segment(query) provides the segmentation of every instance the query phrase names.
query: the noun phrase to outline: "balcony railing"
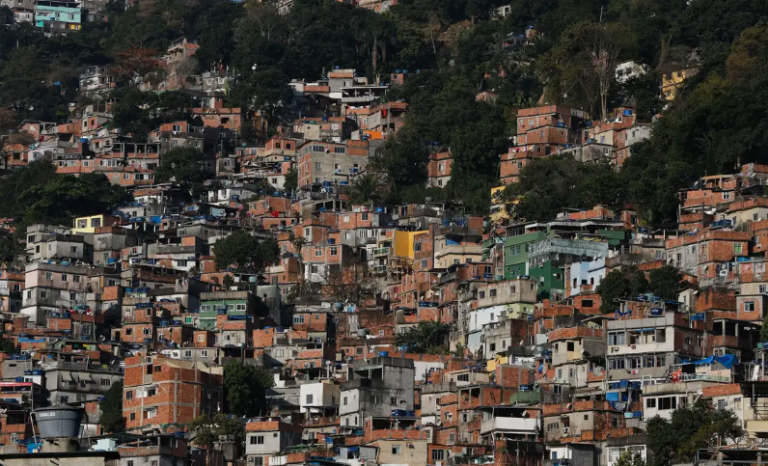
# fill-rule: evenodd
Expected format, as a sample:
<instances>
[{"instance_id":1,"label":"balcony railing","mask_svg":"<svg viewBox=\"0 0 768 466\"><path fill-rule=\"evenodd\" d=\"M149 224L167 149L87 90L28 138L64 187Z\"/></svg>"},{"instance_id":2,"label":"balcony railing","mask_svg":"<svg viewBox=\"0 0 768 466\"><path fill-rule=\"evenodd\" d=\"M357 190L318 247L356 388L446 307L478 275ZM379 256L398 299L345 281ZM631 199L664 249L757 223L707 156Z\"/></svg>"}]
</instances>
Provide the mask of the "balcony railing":
<instances>
[{"instance_id":1,"label":"balcony railing","mask_svg":"<svg viewBox=\"0 0 768 466\"><path fill-rule=\"evenodd\" d=\"M390 254L391 248L389 247L380 247L382 248L377 248L373 249L373 255L376 256L387 256Z\"/></svg>"},{"instance_id":2,"label":"balcony railing","mask_svg":"<svg viewBox=\"0 0 768 466\"><path fill-rule=\"evenodd\" d=\"M491 419L483 420L481 426L480 433L483 434L495 431L505 431L523 433L535 433L538 429L538 419L503 417L496 417Z\"/></svg>"}]
</instances>

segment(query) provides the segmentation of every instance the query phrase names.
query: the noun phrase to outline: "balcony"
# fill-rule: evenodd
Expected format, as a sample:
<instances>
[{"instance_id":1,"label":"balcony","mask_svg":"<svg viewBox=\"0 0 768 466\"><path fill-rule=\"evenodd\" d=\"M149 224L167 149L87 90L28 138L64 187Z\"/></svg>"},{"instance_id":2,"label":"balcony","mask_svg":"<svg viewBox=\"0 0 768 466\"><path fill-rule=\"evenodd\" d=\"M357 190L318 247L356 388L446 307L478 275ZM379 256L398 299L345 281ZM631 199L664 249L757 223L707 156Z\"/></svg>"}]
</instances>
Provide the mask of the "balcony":
<instances>
[{"instance_id":1,"label":"balcony","mask_svg":"<svg viewBox=\"0 0 768 466\"><path fill-rule=\"evenodd\" d=\"M373 249L372 253L374 257L389 256L390 254L391 248L389 247L380 247L382 248L377 248Z\"/></svg>"},{"instance_id":2,"label":"balcony","mask_svg":"<svg viewBox=\"0 0 768 466\"><path fill-rule=\"evenodd\" d=\"M496 417L482 421L480 431L481 435L496 431L501 431L513 433L528 434L535 434L538 430L538 419L519 418L507 417Z\"/></svg>"}]
</instances>

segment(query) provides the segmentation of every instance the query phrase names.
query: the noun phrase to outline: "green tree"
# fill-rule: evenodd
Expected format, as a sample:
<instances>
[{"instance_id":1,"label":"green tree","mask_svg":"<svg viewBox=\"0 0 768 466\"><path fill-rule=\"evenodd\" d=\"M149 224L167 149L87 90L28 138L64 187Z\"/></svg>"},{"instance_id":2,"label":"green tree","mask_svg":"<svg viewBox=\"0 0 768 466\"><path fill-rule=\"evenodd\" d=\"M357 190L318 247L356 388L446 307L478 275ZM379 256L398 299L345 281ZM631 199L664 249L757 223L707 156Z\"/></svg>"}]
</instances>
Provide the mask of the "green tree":
<instances>
[{"instance_id":1,"label":"green tree","mask_svg":"<svg viewBox=\"0 0 768 466\"><path fill-rule=\"evenodd\" d=\"M279 254L277 243L273 240L260 240L252 235L246 230L240 230L230 234L216 243L213 249L218 270L226 270L233 266L238 272L255 273L262 271L265 265L274 263L278 260Z\"/></svg>"},{"instance_id":2,"label":"green tree","mask_svg":"<svg viewBox=\"0 0 768 466\"><path fill-rule=\"evenodd\" d=\"M375 174L369 172L355 178L351 185L349 193L349 202L353 204L374 206L379 204L382 200L382 196L380 192L381 186L380 178Z\"/></svg>"},{"instance_id":3,"label":"green tree","mask_svg":"<svg viewBox=\"0 0 768 466\"><path fill-rule=\"evenodd\" d=\"M133 199L122 187L111 184L105 176L100 174L84 174L78 177L70 176L60 176L52 179L45 184L30 187L19 195L20 204L25 207L22 224L24 227L36 223L59 224L69 224L72 218L109 212L120 205Z\"/></svg>"},{"instance_id":4,"label":"green tree","mask_svg":"<svg viewBox=\"0 0 768 466\"><path fill-rule=\"evenodd\" d=\"M245 441L245 423L240 418L231 417L226 414L220 412L211 417L204 414L193 420L188 429L192 432L192 441L197 447L212 448L215 442L219 440L219 436L234 436L236 444Z\"/></svg>"},{"instance_id":5,"label":"green tree","mask_svg":"<svg viewBox=\"0 0 768 466\"><path fill-rule=\"evenodd\" d=\"M283 189L290 192L297 190L298 186L298 172L295 167L291 167L287 173L286 173L284 182Z\"/></svg>"},{"instance_id":6,"label":"green tree","mask_svg":"<svg viewBox=\"0 0 768 466\"><path fill-rule=\"evenodd\" d=\"M57 178L56 167L48 160L43 159L31 162L27 166L13 171L0 182L0 198L4 199L4 202L0 203L0 216L9 218L13 218L20 221L29 206L21 201L21 197L19 194L35 186L42 186Z\"/></svg>"},{"instance_id":7,"label":"green tree","mask_svg":"<svg viewBox=\"0 0 768 466\"><path fill-rule=\"evenodd\" d=\"M591 208L597 205L618 209L622 207L627 193L619 175L605 163L580 163L568 155L555 155L535 160L525 166L521 172L519 182L505 188L505 198L516 203L512 210L517 217L529 220L550 220L567 208Z\"/></svg>"},{"instance_id":8,"label":"green tree","mask_svg":"<svg viewBox=\"0 0 768 466\"><path fill-rule=\"evenodd\" d=\"M624 59L633 56L637 38L627 26L619 23L601 23L585 20L573 25L564 31L557 44L541 62L539 70L540 80L546 83L546 95L550 101L589 109L593 115L599 115L604 122L608 116L608 105L617 65Z\"/></svg>"},{"instance_id":9,"label":"green tree","mask_svg":"<svg viewBox=\"0 0 768 466\"><path fill-rule=\"evenodd\" d=\"M677 295L681 288L681 283L683 276L681 272L675 267L670 265L664 265L664 266L651 270L649 274L650 281L649 286L650 291L655 295L666 300L677 300Z\"/></svg>"},{"instance_id":10,"label":"green tree","mask_svg":"<svg viewBox=\"0 0 768 466\"><path fill-rule=\"evenodd\" d=\"M436 321L420 321L417 326L410 328L407 332L397 335L395 344L399 347L404 346L409 353L443 353L447 351L447 338L450 332L450 326Z\"/></svg>"},{"instance_id":11,"label":"green tree","mask_svg":"<svg viewBox=\"0 0 768 466\"><path fill-rule=\"evenodd\" d=\"M679 407L673 412L670 421L657 416L648 420L646 424L647 445L653 456L649 464L656 466L668 466L672 464L693 461L699 449L715 447L724 444L728 441L737 441L745 435L740 422L733 411L713 408L707 400L699 399L695 404Z\"/></svg>"},{"instance_id":12,"label":"green tree","mask_svg":"<svg viewBox=\"0 0 768 466\"><path fill-rule=\"evenodd\" d=\"M204 154L194 147L174 147L162 156L161 162L155 173L156 180L161 183L172 180L189 190L201 191L204 182L208 176L203 166Z\"/></svg>"},{"instance_id":13,"label":"green tree","mask_svg":"<svg viewBox=\"0 0 768 466\"><path fill-rule=\"evenodd\" d=\"M123 382L119 381L111 385L105 396L104 400L100 402L100 414L99 421L104 432L111 433L122 432L125 428L126 420L123 416Z\"/></svg>"},{"instance_id":14,"label":"green tree","mask_svg":"<svg viewBox=\"0 0 768 466\"><path fill-rule=\"evenodd\" d=\"M648 291L649 284L643 272L633 265L628 265L619 270L614 270L608 273L601 281L596 290L601 298L601 305L600 309L601 313L611 313L619 307L615 300L623 298L633 298Z\"/></svg>"},{"instance_id":15,"label":"green tree","mask_svg":"<svg viewBox=\"0 0 768 466\"><path fill-rule=\"evenodd\" d=\"M232 275L226 274L228 275L225 275L222 281L222 284L228 289L235 285L235 281Z\"/></svg>"},{"instance_id":16,"label":"green tree","mask_svg":"<svg viewBox=\"0 0 768 466\"><path fill-rule=\"evenodd\" d=\"M617 466L645 466L646 463L639 454L634 454L629 450L625 450L621 455L619 459L615 464Z\"/></svg>"},{"instance_id":17,"label":"green tree","mask_svg":"<svg viewBox=\"0 0 768 466\"><path fill-rule=\"evenodd\" d=\"M274 379L272 374L265 369L252 365L235 362L226 366L224 370L224 387L229 408L229 412L238 416L254 416L267 414L266 398L266 390L274 386Z\"/></svg>"},{"instance_id":18,"label":"green tree","mask_svg":"<svg viewBox=\"0 0 768 466\"><path fill-rule=\"evenodd\" d=\"M17 350L16 346L11 339L5 338L0 338L0 353L12 354L16 354Z\"/></svg>"},{"instance_id":19,"label":"green tree","mask_svg":"<svg viewBox=\"0 0 768 466\"><path fill-rule=\"evenodd\" d=\"M189 121L191 117L191 104L189 96L180 91L169 91L158 94L153 92L145 92L132 88L118 88L110 94L115 103L112 108L113 119L110 123L111 127L120 130L121 134L129 135L138 140L145 140L150 132L159 128L160 124L175 121Z\"/></svg>"},{"instance_id":20,"label":"green tree","mask_svg":"<svg viewBox=\"0 0 768 466\"><path fill-rule=\"evenodd\" d=\"M235 86L232 92L233 98L237 100L242 108L252 111L264 111L270 120L274 120L278 108L289 103L293 95L291 88L287 84L290 80L289 76L280 70L275 68L259 69L257 68Z\"/></svg>"}]
</instances>

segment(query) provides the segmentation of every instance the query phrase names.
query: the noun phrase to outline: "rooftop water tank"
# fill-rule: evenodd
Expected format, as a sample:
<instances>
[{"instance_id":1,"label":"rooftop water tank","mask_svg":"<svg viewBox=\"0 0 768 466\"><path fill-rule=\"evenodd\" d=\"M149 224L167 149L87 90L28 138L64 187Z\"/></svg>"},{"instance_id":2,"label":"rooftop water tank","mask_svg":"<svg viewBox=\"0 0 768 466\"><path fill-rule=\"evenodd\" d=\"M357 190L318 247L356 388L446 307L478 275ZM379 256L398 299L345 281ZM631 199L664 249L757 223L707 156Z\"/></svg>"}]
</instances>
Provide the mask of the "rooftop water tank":
<instances>
[{"instance_id":1,"label":"rooftop water tank","mask_svg":"<svg viewBox=\"0 0 768 466\"><path fill-rule=\"evenodd\" d=\"M84 412L84 408L60 406L60 407L39 408L33 411L39 430L39 434L41 438L77 438L80 434L80 427Z\"/></svg>"}]
</instances>

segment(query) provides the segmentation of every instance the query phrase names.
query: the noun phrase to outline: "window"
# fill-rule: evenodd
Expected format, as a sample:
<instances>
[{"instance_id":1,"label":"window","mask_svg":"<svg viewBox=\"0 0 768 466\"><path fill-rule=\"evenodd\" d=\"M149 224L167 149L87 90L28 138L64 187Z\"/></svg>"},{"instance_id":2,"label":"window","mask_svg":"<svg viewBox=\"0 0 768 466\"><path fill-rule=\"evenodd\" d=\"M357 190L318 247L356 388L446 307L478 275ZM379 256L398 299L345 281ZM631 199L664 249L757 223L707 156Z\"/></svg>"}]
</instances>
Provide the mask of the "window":
<instances>
[{"instance_id":1,"label":"window","mask_svg":"<svg viewBox=\"0 0 768 466\"><path fill-rule=\"evenodd\" d=\"M321 170L322 168L322 163L320 162L316 162L315 165L315 170Z\"/></svg>"},{"instance_id":2,"label":"window","mask_svg":"<svg viewBox=\"0 0 768 466\"><path fill-rule=\"evenodd\" d=\"M303 324L305 323L304 316L294 316L293 321L294 324Z\"/></svg>"},{"instance_id":3,"label":"window","mask_svg":"<svg viewBox=\"0 0 768 466\"><path fill-rule=\"evenodd\" d=\"M727 400L723 399L719 399L718 401L717 399L717 406L719 410L723 410L726 409L727 405Z\"/></svg>"},{"instance_id":4,"label":"window","mask_svg":"<svg viewBox=\"0 0 768 466\"><path fill-rule=\"evenodd\" d=\"M52 272L46 272L45 277L48 280L52 280L53 278Z\"/></svg>"},{"instance_id":5,"label":"window","mask_svg":"<svg viewBox=\"0 0 768 466\"><path fill-rule=\"evenodd\" d=\"M759 285L759 293L762 294L766 294L768 291L768 286L764 285Z\"/></svg>"},{"instance_id":6,"label":"window","mask_svg":"<svg viewBox=\"0 0 768 466\"><path fill-rule=\"evenodd\" d=\"M111 385L111 379L108 379L105 378L101 379L101 386L106 387L110 387Z\"/></svg>"},{"instance_id":7,"label":"window","mask_svg":"<svg viewBox=\"0 0 768 466\"><path fill-rule=\"evenodd\" d=\"M646 408L656 408L656 399L654 398L647 398L646 401Z\"/></svg>"},{"instance_id":8,"label":"window","mask_svg":"<svg viewBox=\"0 0 768 466\"><path fill-rule=\"evenodd\" d=\"M582 302L582 307L585 308L592 308L594 305L594 301L591 299L583 299Z\"/></svg>"},{"instance_id":9,"label":"window","mask_svg":"<svg viewBox=\"0 0 768 466\"><path fill-rule=\"evenodd\" d=\"M79 283L81 278L79 275L75 275L74 277L73 275L73 282L75 283Z\"/></svg>"},{"instance_id":10,"label":"window","mask_svg":"<svg viewBox=\"0 0 768 466\"><path fill-rule=\"evenodd\" d=\"M439 461L443 461L445 456L445 451L436 449L432 451L432 460Z\"/></svg>"},{"instance_id":11,"label":"window","mask_svg":"<svg viewBox=\"0 0 768 466\"><path fill-rule=\"evenodd\" d=\"M734 254L742 254L742 246L744 246L740 243L735 243L734 246Z\"/></svg>"},{"instance_id":12,"label":"window","mask_svg":"<svg viewBox=\"0 0 768 466\"><path fill-rule=\"evenodd\" d=\"M491 289L490 292L490 297L495 297L497 296L497 292L496 289Z\"/></svg>"},{"instance_id":13,"label":"window","mask_svg":"<svg viewBox=\"0 0 768 466\"><path fill-rule=\"evenodd\" d=\"M348 403L348 397L344 396L346 397L343 397L343 404L345 407Z\"/></svg>"},{"instance_id":14,"label":"window","mask_svg":"<svg viewBox=\"0 0 768 466\"><path fill-rule=\"evenodd\" d=\"M61 279L63 282L67 282L68 281L68 277L67 274L61 274Z\"/></svg>"},{"instance_id":15,"label":"window","mask_svg":"<svg viewBox=\"0 0 768 466\"><path fill-rule=\"evenodd\" d=\"M622 358L618 359L610 359L609 362L609 369L612 370L616 370L625 369L625 360Z\"/></svg>"},{"instance_id":16,"label":"window","mask_svg":"<svg viewBox=\"0 0 768 466\"><path fill-rule=\"evenodd\" d=\"M253 462L254 466L263 466L264 462L263 461L263 457L253 457Z\"/></svg>"},{"instance_id":17,"label":"window","mask_svg":"<svg viewBox=\"0 0 768 466\"><path fill-rule=\"evenodd\" d=\"M744 306L744 311L747 312L755 311L755 302L753 301L745 301Z\"/></svg>"},{"instance_id":18,"label":"window","mask_svg":"<svg viewBox=\"0 0 768 466\"><path fill-rule=\"evenodd\" d=\"M371 395L370 398L370 402L374 404L378 403L378 397L375 395Z\"/></svg>"},{"instance_id":19,"label":"window","mask_svg":"<svg viewBox=\"0 0 768 466\"><path fill-rule=\"evenodd\" d=\"M252 436L250 439L250 444L253 445L263 445L264 443L264 436Z\"/></svg>"},{"instance_id":20,"label":"window","mask_svg":"<svg viewBox=\"0 0 768 466\"><path fill-rule=\"evenodd\" d=\"M306 404L308 405L313 403L313 394L307 394L306 397Z\"/></svg>"},{"instance_id":21,"label":"window","mask_svg":"<svg viewBox=\"0 0 768 466\"><path fill-rule=\"evenodd\" d=\"M625 332L610 332L608 335L608 344L614 346L619 346L625 344Z\"/></svg>"},{"instance_id":22,"label":"window","mask_svg":"<svg viewBox=\"0 0 768 466\"><path fill-rule=\"evenodd\" d=\"M671 397L662 397L658 399L658 410L672 410L676 409L677 399L673 396Z\"/></svg>"},{"instance_id":23,"label":"window","mask_svg":"<svg viewBox=\"0 0 768 466\"><path fill-rule=\"evenodd\" d=\"M133 391L130 390L125 392L125 398L129 400L133 399Z\"/></svg>"},{"instance_id":24,"label":"window","mask_svg":"<svg viewBox=\"0 0 768 466\"><path fill-rule=\"evenodd\" d=\"M422 243L420 242L415 242L413 248L414 246L414 251L421 251L422 249Z\"/></svg>"},{"instance_id":25,"label":"window","mask_svg":"<svg viewBox=\"0 0 768 466\"><path fill-rule=\"evenodd\" d=\"M646 368L650 368L654 367L654 357L652 356L647 356L643 357L643 367Z\"/></svg>"},{"instance_id":26,"label":"window","mask_svg":"<svg viewBox=\"0 0 768 466\"><path fill-rule=\"evenodd\" d=\"M337 256L338 254L338 248L336 247L330 247L330 255L333 256Z\"/></svg>"},{"instance_id":27,"label":"window","mask_svg":"<svg viewBox=\"0 0 768 466\"><path fill-rule=\"evenodd\" d=\"M317 257L322 257L323 253L323 250L321 249L316 249L314 255Z\"/></svg>"}]
</instances>

